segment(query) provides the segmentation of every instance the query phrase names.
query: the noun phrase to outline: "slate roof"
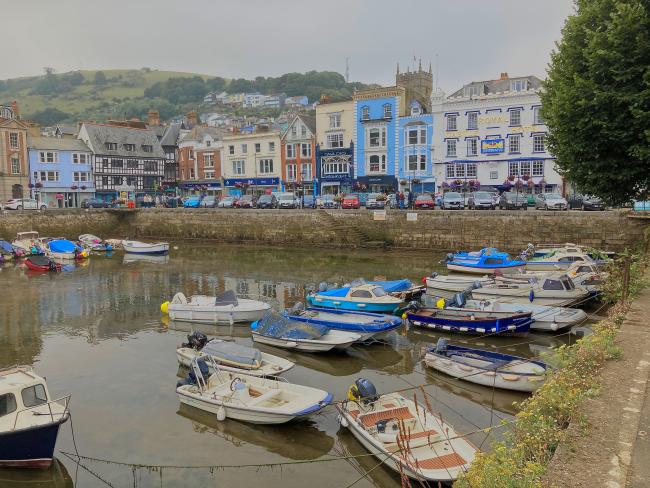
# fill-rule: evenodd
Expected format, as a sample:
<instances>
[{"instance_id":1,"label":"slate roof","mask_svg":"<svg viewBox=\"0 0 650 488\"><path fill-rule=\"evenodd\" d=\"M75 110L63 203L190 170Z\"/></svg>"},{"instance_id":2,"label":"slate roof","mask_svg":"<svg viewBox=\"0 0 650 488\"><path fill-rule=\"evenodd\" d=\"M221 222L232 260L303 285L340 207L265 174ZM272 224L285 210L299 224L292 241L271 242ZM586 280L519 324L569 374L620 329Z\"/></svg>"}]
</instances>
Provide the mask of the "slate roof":
<instances>
[{"instance_id":1,"label":"slate roof","mask_svg":"<svg viewBox=\"0 0 650 488\"><path fill-rule=\"evenodd\" d=\"M84 127L89 139L88 144L93 152L97 154L127 157L156 158L164 158L165 156L160 143L155 133L149 129L140 129L100 124L84 123ZM117 143L117 150L109 150L106 146L107 142ZM125 144L135 144L135 151L127 151L123 148ZM142 148L143 145L152 145L152 152L145 152Z\"/></svg>"},{"instance_id":2,"label":"slate roof","mask_svg":"<svg viewBox=\"0 0 650 488\"><path fill-rule=\"evenodd\" d=\"M57 124L55 130L61 133L62 134L73 135L77 135L78 133L78 129L76 125L67 125Z\"/></svg>"},{"instance_id":3,"label":"slate roof","mask_svg":"<svg viewBox=\"0 0 650 488\"><path fill-rule=\"evenodd\" d=\"M181 138L181 141L188 141L193 140L198 141L203 139L206 135L210 135L216 140L222 140L224 134L228 134L228 131L221 129L213 127L205 126L199 126L195 126Z\"/></svg>"},{"instance_id":4,"label":"slate roof","mask_svg":"<svg viewBox=\"0 0 650 488\"><path fill-rule=\"evenodd\" d=\"M160 141L162 146L176 146L179 141L180 132L182 127L182 123L171 123L166 129Z\"/></svg>"},{"instance_id":5,"label":"slate roof","mask_svg":"<svg viewBox=\"0 0 650 488\"><path fill-rule=\"evenodd\" d=\"M542 85L542 81L535 76L529 75L531 76L515 77L510 77L494 80L481 81L468 83L455 92L450 95L450 97L462 97L465 93L465 88L475 86L479 88L479 94L482 95L492 94L500 92L510 92L510 82L517 80L525 80L529 83L527 89L540 89Z\"/></svg>"},{"instance_id":6,"label":"slate roof","mask_svg":"<svg viewBox=\"0 0 650 488\"><path fill-rule=\"evenodd\" d=\"M314 136L316 133L316 121L315 117L311 116L303 115L302 114L298 116L303 122L307 127Z\"/></svg>"},{"instance_id":7,"label":"slate roof","mask_svg":"<svg viewBox=\"0 0 650 488\"><path fill-rule=\"evenodd\" d=\"M28 149L65 151L84 152L90 152L90 148L82 141L78 139L70 138L46 137L34 137L28 136L27 141Z\"/></svg>"}]
</instances>

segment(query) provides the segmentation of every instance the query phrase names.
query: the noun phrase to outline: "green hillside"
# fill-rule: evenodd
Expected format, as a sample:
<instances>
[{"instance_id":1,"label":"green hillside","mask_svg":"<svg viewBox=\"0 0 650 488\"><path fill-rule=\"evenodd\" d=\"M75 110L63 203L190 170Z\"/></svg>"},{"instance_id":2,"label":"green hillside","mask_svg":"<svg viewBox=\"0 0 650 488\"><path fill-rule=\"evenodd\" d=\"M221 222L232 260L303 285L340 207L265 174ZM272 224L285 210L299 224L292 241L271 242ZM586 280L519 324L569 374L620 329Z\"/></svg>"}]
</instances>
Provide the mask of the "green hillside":
<instances>
[{"instance_id":1,"label":"green hillside","mask_svg":"<svg viewBox=\"0 0 650 488\"><path fill-rule=\"evenodd\" d=\"M164 120L200 106L206 93L213 90L233 92L258 91L265 93L285 92L288 96L307 95L311 101L317 100L321 94L326 94L333 100L349 98L355 88L366 88L362 83L346 83L342 75L332 72L289 73L275 78L257 77L253 80L239 79L232 80L200 74L155 70L144 68L138 70L85 70L62 73L51 72L38 76L0 80L0 103L8 103L14 100L18 101L22 116L47 126L60 122L73 122L86 119L103 120L110 118L145 117L149 109L157 109Z\"/></svg>"}]
</instances>

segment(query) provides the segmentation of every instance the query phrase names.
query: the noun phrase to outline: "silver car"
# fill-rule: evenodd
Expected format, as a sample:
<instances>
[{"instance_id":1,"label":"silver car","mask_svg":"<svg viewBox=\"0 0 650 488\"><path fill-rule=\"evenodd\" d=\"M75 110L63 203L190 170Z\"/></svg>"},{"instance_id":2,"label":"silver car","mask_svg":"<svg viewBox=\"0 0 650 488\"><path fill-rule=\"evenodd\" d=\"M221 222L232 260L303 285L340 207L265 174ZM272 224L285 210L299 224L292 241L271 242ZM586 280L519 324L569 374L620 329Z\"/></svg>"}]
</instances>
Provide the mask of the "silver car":
<instances>
[{"instance_id":1,"label":"silver car","mask_svg":"<svg viewBox=\"0 0 650 488\"><path fill-rule=\"evenodd\" d=\"M217 207L220 208L232 208L236 199L232 196L228 196L224 197L218 202Z\"/></svg>"},{"instance_id":2,"label":"silver car","mask_svg":"<svg viewBox=\"0 0 650 488\"><path fill-rule=\"evenodd\" d=\"M47 205L34 199L24 198L22 199L11 199L4 203L4 210L47 210Z\"/></svg>"},{"instance_id":3,"label":"silver car","mask_svg":"<svg viewBox=\"0 0 650 488\"><path fill-rule=\"evenodd\" d=\"M468 199L468 209L495 209L495 206L493 202L493 197L492 193L481 191L471 193Z\"/></svg>"},{"instance_id":4,"label":"silver car","mask_svg":"<svg viewBox=\"0 0 650 488\"><path fill-rule=\"evenodd\" d=\"M563 198L560 194L556 193L541 193L536 197L535 204L535 209L552 210L568 210L568 204L567 200Z\"/></svg>"},{"instance_id":5,"label":"silver car","mask_svg":"<svg viewBox=\"0 0 650 488\"><path fill-rule=\"evenodd\" d=\"M442 202L442 209L445 210L452 209L456 209L460 210L464 209L464 203L465 205L464 197L460 193L456 192L446 192L443 197Z\"/></svg>"}]
</instances>

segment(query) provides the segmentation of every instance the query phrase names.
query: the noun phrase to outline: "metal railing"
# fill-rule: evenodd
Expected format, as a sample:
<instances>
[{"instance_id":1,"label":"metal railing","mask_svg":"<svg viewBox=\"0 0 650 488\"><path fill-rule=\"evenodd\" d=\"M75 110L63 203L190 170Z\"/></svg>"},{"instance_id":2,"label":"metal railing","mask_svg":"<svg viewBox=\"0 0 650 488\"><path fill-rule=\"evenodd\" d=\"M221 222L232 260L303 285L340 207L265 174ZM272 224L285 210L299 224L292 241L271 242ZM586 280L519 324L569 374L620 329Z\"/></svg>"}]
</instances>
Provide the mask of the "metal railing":
<instances>
[{"instance_id":1,"label":"metal railing","mask_svg":"<svg viewBox=\"0 0 650 488\"><path fill-rule=\"evenodd\" d=\"M44 415L49 416L52 423L55 422L55 416L58 417L57 420L63 420L69 413L69 405L71 394L57 399L30 407L25 408L17 412L12 430L16 430L19 418L21 414L35 410L44 407L46 404L48 411L46 412L31 412L35 415ZM59 406L63 406L63 412L53 412L52 407L53 403Z\"/></svg>"}]
</instances>

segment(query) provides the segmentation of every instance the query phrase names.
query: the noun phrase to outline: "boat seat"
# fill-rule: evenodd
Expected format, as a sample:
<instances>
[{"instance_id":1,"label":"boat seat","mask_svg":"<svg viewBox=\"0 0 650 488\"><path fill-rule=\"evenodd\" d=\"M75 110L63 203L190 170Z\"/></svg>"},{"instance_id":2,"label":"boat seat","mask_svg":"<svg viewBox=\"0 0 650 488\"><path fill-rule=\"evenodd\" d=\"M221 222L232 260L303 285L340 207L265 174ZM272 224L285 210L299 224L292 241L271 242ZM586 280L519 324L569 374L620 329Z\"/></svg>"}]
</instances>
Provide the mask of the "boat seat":
<instances>
[{"instance_id":1,"label":"boat seat","mask_svg":"<svg viewBox=\"0 0 650 488\"><path fill-rule=\"evenodd\" d=\"M177 292L179 293L176 293L171 302L173 304L184 304L182 305L188 304L186 296L181 292Z\"/></svg>"},{"instance_id":2,"label":"boat seat","mask_svg":"<svg viewBox=\"0 0 650 488\"><path fill-rule=\"evenodd\" d=\"M403 407L383 410L375 412L364 413L358 416L358 419L366 428L375 426L379 421L392 419L405 420L415 419L408 407Z\"/></svg>"},{"instance_id":3,"label":"boat seat","mask_svg":"<svg viewBox=\"0 0 650 488\"><path fill-rule=\"evenodd\" d=\"M417 459L417 463L409 460L408 463L411 466L416 466L421 469L433 470L436 469L446 469L453 468L467 464L467 461L460 455L454 452L454 453L447 454L440 456L421 460Z\"/></svg>"},{"instance_id":4,"label":"boat seat","mask_svg":"<svg viewBox=\"0 0 650 488\"><path fill-rule=\"evenodd\" d=\"M426 431L409 433L395 436L395 440L388 441L384 441L384 444L389 445L396 444L398 436L402 445L408 444L410 448L415 448L424 446L443 440L440 435L436 430L428 430Z\"/></svg>"},{"instance_id":5,"label":"boat seat","mask_svg":"<svg viewBox=\"0 0 650 488\"><path fill-rule=\"evenodd\" d=\"M280 389L272 389L256 397L249 402L249 405L258 405L268 400L274 399L274 398L278 397L281 393Z\"/></svg>"}]
</instances>

